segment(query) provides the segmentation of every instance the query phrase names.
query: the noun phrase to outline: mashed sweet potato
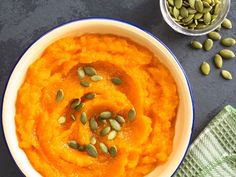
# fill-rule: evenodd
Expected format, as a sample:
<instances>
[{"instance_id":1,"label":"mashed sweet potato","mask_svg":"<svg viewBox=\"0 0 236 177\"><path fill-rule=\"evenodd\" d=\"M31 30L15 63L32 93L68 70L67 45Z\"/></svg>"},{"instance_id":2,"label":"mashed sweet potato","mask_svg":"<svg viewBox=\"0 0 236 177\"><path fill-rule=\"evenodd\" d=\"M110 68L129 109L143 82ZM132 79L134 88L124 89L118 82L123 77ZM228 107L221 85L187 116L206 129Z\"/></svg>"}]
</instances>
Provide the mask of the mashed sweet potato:
<instances>
[{"instance_id":1,"label":"mashed sweet potato","mask_svg":"<svg viewBox=\"0 0 236 177\"><path fill-rule=\"evenodd\" d=\"M15 119L19 145L23 149L32 165L42 176L53 177L137 177L146 175L158 165L165 162L172 150L172 144L174 133L174 124L179 100L175 82L166 67L161 64L147 49L121 37L110 35L87 34L79 37L65 38L55 42L46 49L40 58L29 67L24 82L19 90L16 105L16 115ZM99 114L104 111L110 111L114 114L123 115L125 122L113 140L108 140L106 136L99 136L100 130L105 126L109 126L109 122L102 124L97 120ZM90 83L90 87L82 87L77 72L77 68L87 66L93 67L103 79L97 82L92 81L88 75L84 77ZM96 146L98 157L92 157L85 151L80 151L68 146L68 141L74 140L83 145L89 144L92 134L97 138ZM109 154L103 153L99 147L100 141L110 147L114 144L117 148L117 154L112 158ZM71 110L71 101L76 98L80 99L86 105L78 111ZM92 116L99 122L97 131L91 131L89 120ZM128 121L128 113L131 107L135 107L136 113L135 121ZM59 89L63 90L64 96L61 102L56 102L55 97ZM88 120L85 125L80 122L81 112L86 112ZM113 77L118 77L123 81L119 86L110 81ZM89 93L96 93L96 97L92 99L84 99L84 95ZM58 118L63 115L67 120L62 124L58 123ZM71 119L72 113L77 120Z\"/></svg>"}]
</instances>

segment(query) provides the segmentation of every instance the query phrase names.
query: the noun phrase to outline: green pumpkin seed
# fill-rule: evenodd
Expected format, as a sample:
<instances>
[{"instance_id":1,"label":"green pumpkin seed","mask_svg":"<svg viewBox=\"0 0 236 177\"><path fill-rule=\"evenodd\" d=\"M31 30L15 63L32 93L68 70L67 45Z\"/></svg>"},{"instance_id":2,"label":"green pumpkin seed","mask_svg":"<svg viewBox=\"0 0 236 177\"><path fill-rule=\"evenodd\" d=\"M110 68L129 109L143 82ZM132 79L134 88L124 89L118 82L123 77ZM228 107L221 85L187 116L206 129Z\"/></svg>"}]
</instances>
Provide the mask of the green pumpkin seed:
<instances>
[{"instance_id":1,"label":"green pumpkin seed","mask_svg":"<svg viewBox=\"0 0 236 177\"><path fill-rule=\"evenodd\" d=\"M196 0L195 3L195 8L198 12L202 12L203 10L203 4L201 0Z\"/></svg>"},{"instance_id":2,"label":"green pumpkin seed","mask_svg":"<svg viewBox=\"0 0 236 177\"><path fill-rule=\"evenodd\" d=\"M84 87L89 87L90 85L90 83L88 81L84 80L82 81L80 81L80 85Z\"/></svg>"},{"instance_id":3,"label":"green pumpkin seed","mask_svg":"<svg viewBox=\"0 0 236 177\"><path fill-rule=\"evenodd\" d=\"M113 77L112 79L112 83L116 85L118 85L122 84L122 80L118 77Z\"/></svg>"},{"instance_id":4,"label":"green pumpkin seed","mask_svg":"<svg viewBox=\"0 0 236 177\"><path fill-rule=\"evenodd\" d=\"M91 78L92 81L97 82L103 80L103 77L98 75L93 75Z\"/></svg>"},{"instance_id":5,"label":"green pumpkin seed","mask_svg":"<svg viewBox=\"0 0 236 177\"><path fill-rule=\"evenodd\" d=\"M189 7L189 3L187 1L183 0L183 2L182 6L187 7Z\"/></svg>"},{"instance_id":6,"label":"green pumpkin seed","mask_svg":"<svg viewBox=\"0 0 236 177\"><path fill-rule=\"evenodd\" d=\"M76 119L76 118L72 113L70 116L73 121L77 120Z\"/></svg>"},{"instance_id":7,"label":"green pumpkin seed","mask_svg":"<svg viewBox=\"0 0 236 177\"><path fill-rule=\"evenodd\" d=\"M71 140L67 142L68 146L73 149L78 149L79 145L77 142L78 141L72 140Z\"/></svg>"},{"instance_id":8,"label":"green pumpkin seed","mask_svg":"<svg viewBox=\"0 0 236 177\"><path fill-rule=\"evenodd\" d=\"M83 68L86 75L91 76L92 76L97 74L95 69L93 67L87 66Z\"/></svg>"},{"instance_id":9,"label":"green pumpkin seed","mask_svg":"<svg viewBox=\"0 0 236 177\"><path fill-rule=\"evenodd\" d=\"M205 41L203 45L205 50L208 51L212 49L213 45L213 40L212 39L209 39L205 40Z\"/></svg>"},{"instance_id":10,"label":"green pumpkin seed","mask_svg":"<svg viewBox=\"0 0 236 177\"><path fill-rule=\"evenodd\" d=\"M218 15L220 12L221 8L221 4L219 3L215 5L214 11L214 15Z\"/></svg>"},{"instance_id":11,"label":"green pumpkin seed","mask_svg":"<svg viewBox=\"0 0 236 177\"><path fill-rule=\"evenodd\" d=\"M203 14L201 13L197 13L196 15L195 13L194 19L197 20L201 18L202 18Z\"/></svg>"},{"instance_id":12,"label":"green pumpkin seed","mask_svg":"<svg viewBox=\"0 0 236 177\"><path fill-rule=\"evenodd\" d=\"M206 27L206 25L201 23L199 23L196 27L196 29L202 29Z\"/></svg>"},{"instance_id":13,"label":"green pumpkin seed","mask_svg":"<svg viewBox=\"0 0 236 177\"><path fill-rule=\"evenodd\" d=\"M103 111L105 112L100 113L99 117L102 119L108 119L112 117L112 112L108 111Z\"/></svg>"},{"instance_id":14,"label":"green pumpkin seed","mask_svg":"<svg viewBox=\"0 0 236 177\"><path fill-rule=\"evenodd\" d=\"M174 4L176 8L180 9L181 8L183 4L183 0L174 0Z\"/></svg>"},{"instance_id":15,"label":"green pumpkin seed","mask_svg":"<svg viewBox=\"0 0 236 177\"><path fill-rule=\"evenodd\" d=\"M88 99L92 99L96 97L96 93L92 93L94 92L90 93L89 93L85 95L85 98Z\"/></svg>"},{"instance_id":16,"label":"green pumpkin seed","mask_svg":"<svg viewBox=\"0 0 236 177\"><path fill-rule=\"evenodd\" d=\"M94 158L98 156L97 150L95 146L91 144L89 144L86 146L86 150L89 156L90 155L91 157L95 157Z\"/></svg>"},{"instance_id":17,"label":"green pumpkin seed","mask_svg":"<svg viewBox=\"0 0 236 177\"><path fill-rule=\"evenodd\" d=\"M108 134L110 132L111 128L109 126L104 128L100 131L100 136L104 136Z\"/></svg>"},{"instance_id":18,"label":"green pumpkin seed","mask_svg":"<svg viewBox=\"0 0 236 177\"><path fill-rule=\"evenodd\" d=\"M117 120L115 121L117 121L121 124L125 123L125 120L123 116L117 115L115 119Z\"/></svg>"},{"instance_id":19,"label":"green pumpkin seed","mask_svg":"<svg viewBox=\"0 0 236 177\"><path fill-rule=\"evenodd\" d=\"M192 14L190 15L186 18L183 19L182 22L187 23L191 21L193 19L194 15L195 14Z\"/></svg>"},{"instance_id":20,"label":"green pumpkin seed","mask_svg":"<svg viewBox=\"0 0 236 177\"><path fill-rule=\"evenodd\" d=\"M121 126L120 125L116 120L112 119L109 120L111 126L114 130L119 131L121 130Z\"/></svg>"},{"instance_id":21,"label":"green pumpkin seed","mask_svg":"<svg viewBox=\"0 0 236 177\"><path fill-rule=\"evenodd\" d=\"M91 136L90 140L90 144L95 145L97 141L95 136Z\"/></svg>"},{"instance_id":22,"label":"green pumpkin seed","mask_svg":"<svg viewBox=\"0 0 236 177\"><path fill-rule=\"evenodd\" d=\"M203 17L204 19L204 23L208 25L210 24L211 20L211 15L208 11L207 13L205 13Z\"/></svg>"},{"instance_id":23,"label":"green pumpkin seed","mask_svg":"<svg viewBox=\"0 0 236 177\"><path fill-rule=\"evenodd\" d=\"M185 18L189 17L188 16L188 12L189 13L187 9L186 8L182 6L180 10L180 15Z\"/></svg>"},{"instance_id":24,"label":"green pumpkin seed","mask_svg":"<svg viewBox=\"0 0 236 177\"><path fill-rule=\"evenodd\" d=\"M210 66L207 62L203 62L200 67L200 69L202 73L202 74L207 75L210 73Z\"/></svg>"},{"instance_id":25,"label":"green pumpkin seed","mask_svg":"<svg viewBox=\"0 0 236 177\"><path fill-rule=\"evenodd\" d=\"M85 105L85 103L80 103L79 105L75 107L75 109L76 111L80 111Z\"/></svg>"},{"instance_id":26,"label":"green pumpkin seed","mask_svg":"<svg viewBox=\"0 0 236 177\"><path fill-rule=\"evenodd\" d=\"M227 29L231 29L232 27L232 22L228 19L227 18L222 22L221 26Z\"/></svg>"},{"instance_id":27,"label":"green pumpkin seed","mask_svg":"<svg viewBox=\"0 0 236 177\"><path fill-rule=\"evenodd\" d=\"M208 37L212 39L213 40L220 40L221 39L221 35L217 32L213 31L213 32L208 33Z\"/></svg>"},{"instance_id":28,"label":"green pumpkin seed","mask_svg":"<svg viewBox=\"0 0 236 177\"><path fill-rule=\"evenodd\" d=\"M195 0L188 0L189 4L190 7L194 9L195 9Z\"/></svg>"},{"instance_id":29,"label":"green pumpkin seed","mask_svg":"<svg viewBox=\"0 0 236 177\"><path fill-rule=\"evenodd\" d=\"M58 123L60 124L64 124L66 121L66 117L64 116L60 116L58 119Z\"/></svg>"},{"instance_id":30,"label":"green pumpkin seed","mask_svg":"<svg viewBox=\"0 0 236 177\"><path fill-rule=\"evenodd\" d=\"M107 122L107 121L99 116L98 119L98 121L102 123L102 124L106 124Z\"/></svg>"},{"instance_id":31,"label":"green pumpkin seed","mask_svg":"<svg viewBox=\"0 0 236 177\"><path fill-rule=\"evenodd\" d=\"M214 62L216 67L219 68L221 68L223 64L223 62L222 57L218 54L216 54L214 58Z\"/></svg>"},{"instance_id":32,"label":"green pumpkin seed","mask_svg":"<svg viewBox=\"0 0 236 177\"><path fill-rule=\"evenodd\" d=\"M108 150L111 157L115 157L117 154L117 149L115 145L112 146L108 149L110 150Z\"/></svg>"},{"instance_id":33,"label":"green pumpkin seed","mask_svg":"<svg viewBox=\"0 0 236 177\"><path fill-rule=\"evenodd\" d=\"M225 70L222 70L221 73L222 77L227 80L231 80L232 79L232 75L229 71Z\"/></svg>"},{"instance_id":34,"label":"green pumpkin seed","mask_svg":"<svg viewBox=\"0 0 236 177\"><path fill-rule=\"evenodd\" d=\"M99 144L101 151L107 154L108 154L108 148L105 144L101 142L100 144L99 142Z\"/></svg>"},{"instance_id":35,"label":"green pumpkin seed","mask_svg":"<svg viewBox=\"0 0 236 177\"><path fill-rule=\"evenodd\" d=\"M78 106L80 106L78 105L82 102L81 101L80 99L74 99L72 102L70 107L73 109L74 109Z\"/></svg>"},{"instance_id":36,"label":"green pumpkin seed","mask_svg":"<svg viewBox=\"0 0 236 177\"><path fill-rule=\"evenodd\" d=\"M196 10L192 8L188 8L187 11L188 9L188 14L195 14L197 11Z\"/></svg>"},{"instance_id":37,"label":"green pumpkin seed","mask_svg":"<svg viewBox=\"0 0 236 177\"><path fill-rule=\"evenodd\" d=\"M92 117L89 122L90 129L93 131L96 131L98 127L98 125L95 119L93 118L95 117Z\"/></svg>"},{"instance_id":38,"label":"green pumpkin seed","mask_svg":"<svg viewBox=\"0 0 236 177\"><path fill-rule=\"evenodd\" d=\"M206 9L205 7L201 13L204 14L211 11L212 9L212 7L207 7Z\"/></svg>"},{"instance_id":39,"label":"green pumpkin seed","mask_svg":"<svg viewBox=\"0 0 236 177\"><path fill-rule=\"evenodd\" d=\"M204 1L202 1L204 7L211 7L210 4Z\"/></svg>"},{"instance_id":40,"label":"green pumpkin seed","mask_svg":"<svg viewBox=\"0 0 236 177\"><path fill-rule=\"evenodd\" d=\"M80 151L84 151L85 150L85 146L83 145L79 145L78 150Z\"/></svg>"},{"instance_id":41,"label":"green pumpkin seed","mask_svg":"<svg viewBox=\"0 0 236 177\"><path fill-rule=\"evenodd\" d=\"M228 49L222 49L219 53L223 58L227 59L231 59L235 57L235 56L234 52Z\"/></svg>"},{"instance_id":42,"label":"green pumpkin seed","mask_svg":"<svg viewBox=\"0 0 236 177\"><path fill-rule=\"evenodd\" d=\"M108 134L108 138L107 136L108 140L112 140L115 139L115 138L117 134L118 133L114 130L113 130Z\"/></svg>"},{"instance_id":43,"label":"green pumpkin seed","mask_svg":"<svg viewBox=\"0 0 236 177\"><path fill-rule=\"evenodd\" d=\"M81 123L84 125L86 124L87 120L87 116L85 112L82 112L80 118Z\"/></svg>"},{"instance_id":44,"label":"green pumpkin seed","mask_svg":"<svg viewBox=\"0 0 236 177\"><path fill-rule=\"evenodd\" d=\"M168 0L168 3L172 6L174 6L174 0Z\"/></svg>"},{"instance_id":45,"label":"green pumpkin seed","mask_svg":"<svg viewBox=\"0 0 236 177\"><path fill-rule=\"evenodd\" d=\"M235 39L228 37L229 38L225 38L221 40L221 44L227 47L231 47L231 46L235 45L236 42Z\"/></svg>"},{"instance_id":46,"label":"green pumpkin seed","mask_svg":"<svg viewBox=\"0 0 236 177\"><path fill-rule=\"evenodd\" d=\"M59 89L57 92L56 97L56 101L57 103L61 102L64 98L64 93L62 89Z\"/></svg>"},{"instance_id":47,"label":"green pumpkin seed","mask_svg":"<svg viewBox=\"0 0 236 177\"><path fill-rule=\"evenodd\" d=\"M85 77L85 73L82 67L79 67L77 71L77 74L80 80L81 80Z\"/></svg>"},{"instance_id":48,"label":"green pumpkin seed","mask_svg":"<svg viewBox=\"0 0 236 177\"><path fill-rule=\"evenodd\" d=\"M193 30L196 26L196 24L194 23L190 23L192 24L188 25L188 28L193 28Z\"/></svg>"},{"instance_id":49,"label":"green pumpkin seed","mask_svg":"<svg viewBox=\"0 0 236 177\"><path fill-rule=\"evenodd\" d=\"M180 12L179 11L175 6L173 9L173 16L177 19L179 15Z\"/></svg>"},{"instance_id":50,"label":"green pumpkin seed","mask_svg":"<svg viewBox=\"0 0 236 177\"><path fill-rule=\"evenodd\" d=\"M196 49L201 49L202 48L202 44L200 42L196 41L192 41L191 44L192 47Z\"/></svg>"},{"instance_id":51,"label":"green pumpkin seed","mask_svg":"<svg viewBox=\"0 0 236 177\"><path fill-rule=\"evenodd\" d=\"M129 122L130 121L134 121L136 117L136 112L134 107L133 107L129 110L128 115Z\"/></svg>"},{"instance_id":52,"label":"green pumpkin seed","mask_svg":"<svg viewBox=\"0 0 236 177\"><path fill-rule=\"evenodd\" d=\"M201 0L204 2L208 2L206 3L210 4L213 2L211 0Z\"/></svg>"}]
</instances>

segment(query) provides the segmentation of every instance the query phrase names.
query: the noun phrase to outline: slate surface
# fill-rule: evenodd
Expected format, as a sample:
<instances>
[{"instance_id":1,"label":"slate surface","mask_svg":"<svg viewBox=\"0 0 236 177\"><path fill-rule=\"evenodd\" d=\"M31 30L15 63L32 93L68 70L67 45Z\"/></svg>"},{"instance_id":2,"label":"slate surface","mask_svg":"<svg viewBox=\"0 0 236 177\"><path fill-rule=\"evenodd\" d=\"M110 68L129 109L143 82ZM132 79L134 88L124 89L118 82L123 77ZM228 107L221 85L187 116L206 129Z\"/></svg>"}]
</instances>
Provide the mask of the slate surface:
<instances>
[{"instance_id":1,"label":"slate surface","mask_svg":"<svg viewBox=\"0 0 236 177\"><path fill-rule=\"evenodd\" d=\"M69 21L86 17L109 17L124 20L135 24L145 29L160 38L174 53L184 68L189 78L192 87L195 100L195 123L193 131L193 140L217 112L226 104L230 104L236 107L236 83L235 78L230 82L222 79L219 75L219 70L213 69L209 77L203 77L199 72L199 65L203 60L211 61L214 54L222 47L217 43L210 52L198 51L191 50L188 46L189 42L193 39L197 39L202 41L206 38L205 36L196 38L188 37L174 32L163 20L160 11L158 0L66 0L13 0L0 0L0 93L2 99L5 87L12 70L18 59L31 43L51 28ZM22 176L13 161L8 151L1 130L0 137L0 177L13 177ZM228 61L224 63L224 68L229 69L236 78L236 61ZM231 10L228 16L236 25L236 1L231 2ZM236 37L236 26L231 30L222 30L223 37L230 36ZM236 46L232 48L236 53Z\"/></svg>"}]
</instances>

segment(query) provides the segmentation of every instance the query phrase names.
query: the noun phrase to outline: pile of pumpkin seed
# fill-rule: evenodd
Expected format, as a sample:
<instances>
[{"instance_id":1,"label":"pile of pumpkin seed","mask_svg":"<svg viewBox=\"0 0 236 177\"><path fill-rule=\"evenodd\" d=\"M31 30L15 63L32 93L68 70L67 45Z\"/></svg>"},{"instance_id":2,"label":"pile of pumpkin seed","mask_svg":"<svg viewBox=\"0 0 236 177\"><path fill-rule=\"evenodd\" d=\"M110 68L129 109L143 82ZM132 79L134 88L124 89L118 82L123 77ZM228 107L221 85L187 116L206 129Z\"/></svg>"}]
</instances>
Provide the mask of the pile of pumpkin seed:
<instances>
[{"instance_id":1,"label":"pile of pumpkin seed","mask_svg":"<svg viewBox=\"0 0 236 177\"><path fill-rule=\"evenodd\" d=\"M192 30L205 28L210 25L215 21L219 14L221 10L221 0L167 0L167 8L171 16L176 23L184 27L185 28Z\"/></svg>"},{"instance_id":2,"label":"pile of pumpkin seed","mask_svg":"<svg viewBox=\"0 0 236 177\"><path fill-rule=\"evenodd\" d=\"M70 148L80 151L86 151L89 156L96 158L98 154L97 148L99 147L102 153L108 154L112 157L115 157L117 153L117 147L113 144L110 148L103 142L98 142L100 138L107 136L107 140L111 141L115 139L117 135L121 130L123 125L126 123L126 119L121 115L112 112L108 110L102 112L97 116L91 116L89 120L87 114L82 110L85 105L85 101L95 99L97 93L91 92L86 94L81 98L76 98L72 100L70 104L70 108L75 112L80 112L80 123L85 126L88 121L91 132L92 136L91 136L89 144L83 145L85 144L80 144L74 139L68 141L67 143ZM103 79L103 77L97 74L95 68L88 66L84 67L79 67L77 71L78 76L80 80L80 85L83 87L90 87L90 82L85 79L85 75L89 76L92 81L97 82ZM127 116L127 120L130 122L134 121L136 117L136 111L133 106L128 112ZM59 104L64 98L64 93L63 89L58 89L55 100ZM118 76L110 78L112 83L117 86L124 82ZM58 122L60 125L64 125L68 119L63 115L58 118ZM76 117L72 112L70 116L72 121L76 121ZM98 133L98 128L100 130Z\"/></svg>"},{"instance_id":3,"label":"pile of pumpkin seed","mask_svg":"<svg viewBox=\"0 0 236 177\"><path fill-rule=\"evenodd\" d=\"M221 45L225 47L216 54L215 53L214 59L213 61L216 67L216 68L220 69L224 66L223 65L224 60L222 59L229 60L235 58L235 53L231 50L228 48L233 46L236 44L236 40L234 38L230 37L228 37L221 39L220 30L221 27L220 27L215 31L211 32L207 35L208 37L209 38L205 40L203 44L198 41L195 40L191 42L191 46L196 49L200 49L204 48L205 51L208 51L212 49L214 44L214 41L218 41L220 40ZM205 61L201 63L200 69L202 73L202 74L206 76L210 74L211 68L208 62ZM221 71L221 75L224 79L229 80L230 80L233 78L231 72L227 70L222 69ZM223 28L227 29L231 29L232 27L232 22L228 19L226 18L221 25Z\"/></svg>"}]
</instances>

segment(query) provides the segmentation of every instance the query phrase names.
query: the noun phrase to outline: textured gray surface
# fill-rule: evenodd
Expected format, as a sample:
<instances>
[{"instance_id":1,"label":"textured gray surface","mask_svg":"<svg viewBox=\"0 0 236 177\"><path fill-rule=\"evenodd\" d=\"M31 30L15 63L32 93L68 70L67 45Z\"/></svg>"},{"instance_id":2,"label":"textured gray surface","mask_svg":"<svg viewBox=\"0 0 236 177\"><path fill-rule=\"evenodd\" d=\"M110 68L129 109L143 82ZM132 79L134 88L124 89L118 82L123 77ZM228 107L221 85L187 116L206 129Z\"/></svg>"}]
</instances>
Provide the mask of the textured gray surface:
<instances>
[{"instance_id":1,"label":"textured gray surface","mask_svg":"<svg viewBox=\"0 0 236 177\"><path fill-rule=\"evenodd\" d=\"M217 112L226 104L231 104L236 108L236 60L224 62L224 68L231 70L235 78L231 81L225 81L219 75L219 70L213 69L209 77L203 77L199 72L199 66L202 61L206 60L211 61L213 56L221 47L217 41L212 51L208 52L200 51L195 51L189 48L188 44L193 38L184 36L176 33L171 29L167 25L162 19L159 7L159 0L66 0L0 0L0 90L1 98L3 97L4 89L12 70L18 59L28 46L48 30L56 26L69 21L86 17L107 17L121 19L135 24L145 29L160 38L174 53L184 68L190 80L192 87L195 100L195 123L193 131L193 138L195 138ZM21 175L10 156L4 141L3 135L1 131L0 138L0 177L15 177ZM236 1L232 0L231 9L228 17L236 23ZM231 36L236 37L236 26L231 30L222 30L223 36ZM203 37L196 38L202 41L207 37L203 36ZM236 46L232 48L236 53Z\"/></svg>"}]
</instances>

